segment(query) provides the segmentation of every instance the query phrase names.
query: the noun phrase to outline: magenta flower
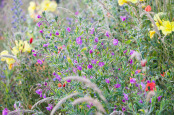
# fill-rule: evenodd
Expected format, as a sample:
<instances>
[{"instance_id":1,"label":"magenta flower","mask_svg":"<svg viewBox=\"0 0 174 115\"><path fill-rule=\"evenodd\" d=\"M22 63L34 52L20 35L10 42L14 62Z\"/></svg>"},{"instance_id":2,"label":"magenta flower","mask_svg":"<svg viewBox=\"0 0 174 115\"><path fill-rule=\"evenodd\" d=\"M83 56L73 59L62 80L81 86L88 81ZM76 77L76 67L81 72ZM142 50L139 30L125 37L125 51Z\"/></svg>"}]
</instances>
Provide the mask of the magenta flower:
<instances>
[{"instance_id":1,"label":"magenta flower","mask_svg":"<svg viewBox=\"0 0 174 115\"><path fill-rule=\"evenodd\" d=\"M94 78L92 77L94 76L90 76L90 79Z\"/></svg>"},{"instance_id":2,"label":"magenta flower","mask_svg":"<svg viewBox=\"0 0 174 115\"><path fill-rule=\"evenodd\" d=\"M90 110L91 106L89 105L86 105Z\"/></svg>"},{"instance_id":3,"label":"magenta flower","mask_svg":"<svg viewBox=\"0 0 174 115\"><path fill-rule=\"evenodd\" d=\"M75 11L75 15L78 15L79 14L78 10L76 13Z\"/></svg>"},{"instance_id":4,"label":"magenta flower","mask_svg":"<svg viewBox=\"0 0 174 115\"><path fill-rule=\"evenodd\" d=\"M94 32L94 28L92 28L90 33L93 34Z\"/></svg>"},{"instance_id":5,"label":"magenta flower","mask_svg":"<svg viewBox=\"0 0 174 115\"><path fill-rule=\"evenodd\" d=\"M111 51L111 55L114 55L116 53L112 52Z\"/></svg>"},{"instance_id":6,"label":"magenta flower","mask_svg":"<svg viewBox=\"0 0 174 115\"><path fill-rule=\"evenodd\" d=\"M126 100L128 100L128 95L124 93L123 93L125 101Z\"/></svg>"},{"instance_id":7,"label":"magenta flower","mask_svg":"<svg viewBox=\"0 0 174 115\"><path fill-rule=\"evenodd\" d=\"M37 89L36 92L38 95L42 94L42 89Z\"/></svg>"},{"instance_id":8,"label":"magenta flower","mask_svg":"<svg viewBox=\"0 0 174 115\"><path fill-rule=\"evenodd\" d=\"M105 79L106 83L110 83L109 79Z\"/></svg>"},{"instance_id":9,"label":"magenta flower","mask_svg":"<svg viewBox=\"0 0 174 115\"><path fill-rule=\"evenodd\" d=\"M127 101L123 99L122 102L125 103Z\"/></svg>"},{"instance_id":10,"label":"magenta flower","mask_svg":"<svg viewBox=\"0 0 174 115\"><path fill-rule=\"evenodd\" d=\"M146 86L142 81L141 84L142 89L143 91L146 87Z\"/></svg>"},{"instance_id":11,"label":"magenta flower","mask_svg":"<svg viewBox=\"0 0 174 115\"><path fill-rule=\"evenodd\" d=\"M117 39L113 39L113 45L118 45L118 40Z\"/></svg>"},{"instance_id":12,"label":"magenta flower","mask_svg":"<svg viewBox=\"0 0 174 115\"><path fill-rule=\"evenodd\" d=\"M49 43L45 44L43 44L43 47L48 47Z\"/></svg>"},{"instance_id":13,"label":"magenta flower","mask_svg":"<svg viewBox=\"0 0 174 115\"><path fill-rule=\"evenodd\" d=\"M73 72L76 73L76 68L73 68Z\"/></svg>"},{"instance_id":14,"label":"magenta flower","mask_svg":"<svg viewBox=\"0 0 174 115\"><path fill-rule=\"evenodd\" d=\"M91 59L91 63L94 64L96 64L98 60L95 60Z\"/></svg>"},{"instance_id":15,"label":"magenta flower","mask_svg":"<svg viewBox=\"0 0 174 115\"><path fill-rule=\"evenodd\" d=\"M98 42L98 38L97 36L94 40L97 44Z\"/></svg>"},{"instance_id":16,"label":"magenta flower","mask_svg":"<svg viewBox=\"0 0 174 115\"><path fill-rule=\"evenodd\" d=\"M68 82L68 83L72 81L70 79L66 81Z\"/></svg>"},{"instance_id":17,"label":"magenta flower","mask_svg":"<svg viewBox=\"0 0 174 115\"><path fill-rule=\"evenodd\" d=\"M49 35L52 36L52 35L51 31Z\"/></svg>"},{"instance_id":18,"label":"magenta flower","mask_svg":"<svg viewBox=\"0 0 174 115\"><path fill-rule=\"evenodd\" d=\"M100 62L97 64L101 67L103 67L105 65L104 62Z\"/></svg>"},{"instance_id":19,"label":"magenta flower","mask_svg":"<svg viewBox=\"0 0 174 115\"><path fill-rule=\"evenodd\" d=\"M130 81L131 85L132 84L136 83L136 79L135 78L131 78Z\"/></svg>"},{"instance_id":20,"label":"magenta flower","mask_svg":"<svg viewBox=\"0 0 174 115\"><path fill-rule=\"evenodd\" d=\"M90 63L88 66L89 69L92 69L93 67Z\"/></svg>"},{"instance_id":21,"label":"magenta flower","mask_svg":"<svg viewBox=\"0 0 174 115\"><path fill-rule=\"evenodd\" d=\"M133 62L132 58L131 60L130 58L129 63L132 64Z\"/></svg>"},{"instance_id":22,"label":"magenta flower","mask_svg":"<svg viewBox=\"0 0 174 115\"><path fill-rule=\"evenodd\" d=\"M37 18L43 18L39 15L37 15Z\"/></svg>"},{"instance_id":23,"label":"magenta flower","mask_svg":"<svg viewBox=\"0 0 174 115\"><path fill-rule=\"evenodd\" d=\"M39 58L37 61L38 64L42 65L42 62Z\"/></svg>"},{"instance_id":24,"label":"magenta flower","mask_svg":"<svg viewBox=\"0 0 174 115\"><path fill-rule=\"evenodd\" d=\"M71 30L70 26L69 28L68 26L67 31L70 32Z\"/></svg>"},{"instance_id":25,"label":"magenta flower","mask_svg":"<svg viewBox=\"0 0 174 115\"><path fill-rule=\"evenodd\" d=\"M121 84L116 84L114 85L116 89L117 88L121 87Z\"/></svg>"},{"instance_id":26,"label":"magenta flower","mask_svg":"<svg viewBox=\"0 0 174 115\"><path fill-rule=\"evenodd\" d=\"M82 40L81 37L77 37L79 38L76 38L76 43L80 45L82 44Z\"/></svg>"},{"instance_id":27,"label":"magenta flower","mask_svg":"<svg viewBox=\"0 0 174 115\"><path fill-rule=\"evenodd\" d=\"M8 115L9 110L6 108L4 108L3 112L2 110L2 115Z\"/></svg>"},{"instance_id":28,"label":"magenta flower","mask_svg":"<svg viewBox=\"0 0 174 115\"><path fill-rule=\"evenodd\" d=\"M132 50L130 51L130 55L131 55L136 51Z\"/></svg>"},{"instance_id":29,"label":"magenta flower","mask_svg":"<svg viewBox=\"0 0 174 115\"><path fill-rule=\"evenodd\" d=\"M46 98L46 94L44 94L43 98Z\"/></svg>"},{"instance_id":30,"label":"magenta flower","mask_svg":"<svg viewBox=\"0 0 174 115\"><path fill-rule=\"evenodd\" d=\"M143 102L140 98L139 103L143 103Z\"/></svg>"},{"instance_id":31,"label":"magenta flower","mask_svg":"<svg viewBox=\"0 0 174 115\"><path fill-rule=\"evenodd\" d=\"M92 54L93 52L93 50L91 50L90 49L89 54Z\"/></svg>"},{"instance_id":32,"label":"magenta flower","mask_svg":"<svg viewBox=\"0 0 174 115\"><path fill-rule=\"evenodd\" d=\"M48 107L45 108L49 111L51 111L53 107L53 105L52 104L48 104Z\"/></svg>"},{"instance_id":33,"label":"magenta flower","mask_svg":"<svg viewBox=\"0 0 174 115\"><path fill-rule=\"evenodd\" d=\"M124 107L122 107L122 111L125 112L126 110L126 108Z\"/></svg>"},{"instance_id":34,"label":"magenta flower","mask_svg":"<svg viewBox=\"0 0 174 115\"><path fill-rule=\"evenodd\" d=\"M38 22L37 25L39 27L43 24L40 22Z\"/></svg>"},{"instance_id":35,"label":"magenta flower","mask_svg":"<svg viewBox=\"0 0 174 115\"><path fill-rule=\"evenodd\" d=\"M61 77L59 75L55 75L57 80L61 81Z\"/></svg>"},{"instance_id":36,"label":"magenta flower","mask_svg":"<svg viewBox=\"0 0 174 115\"><path fill-rule=\"evenodd\" d=\"M35 57L38 55L35 53L32 55Z\"/></svg>"},{"instance_id":37,"label":"magenta flower","mask_svg":"<svg viewBox=\"0 0 174 115\"><path fill-rule=\"evenodd\" d=\"M126 53L128 51L126 50L122 53Z\"/></svg>"},{"instance_id":38,"label":"magenta flower","mask_svg":"<svg viewBox=\"0 0 174 115\"><path fill-rule=\"evenodd\" d=\"M158 99L158 101L160 101L162 96L160 96L156 99Z\"/></svg>"},{"instance_id":39,"label":"magenta flower","mask_svg":"<svg viewBox=\"0 0 174 115\"><path fill-rule=\"evenodd\" d=\"M105 34L109 39L109 32L106 32Z\"/></svg>"},{"instance_id":40,"label":"magenta flower","mask_svg":"<svg viewBox=\"0 0 174 115\"><path fill-rule=\"evenodd\" d=\"M120 16L121 20L124 21L126 20L126 16Z\"/></svg>"},{"instance_id":41,"label":"magenta flower","mask_svg":"<svg viewBox=\"0 0 174 115\"><path fill-rule=\"evenodd\" d=\"M40 30L40 33L43 33L43 30Z\"/></svg>"},{"instance_id":42,"label":"magenta flower","mask_svg":"<svg viewBox=\"0 0 174 115\"><path fill-rule=\"evenodd\" d=\"M97 45L94 45L93 48L96 49L97 49Z\"/></svg>"},{"instance_id":43,"label":"magenta flower","mask_svg":"<svg viewBox=\"0 0 174 115\"><path fill-rule=\"evenodd\" d=\"M54 77L56 74L56 72L53 72Z\"/></svg>"},{"instance_id":44,"label":"magenta flower","mask_svg":"<svg viewBox=\"0 0 174 115\"><path fill-rule=\"evenodd\" d=\"M59 32L57 30L55 34L58 35L59 35Z\"/></svg>"},{"instance_id":45,"label":"magenta flower","mask_svg":"<svg viewBox=\"0 0 174 115\"><path fill-rule=\"evenodd\" d=\"M82 69L82 67L81 66L77 66L77 69L81 71Z\"/></svg>"}]
</instances>

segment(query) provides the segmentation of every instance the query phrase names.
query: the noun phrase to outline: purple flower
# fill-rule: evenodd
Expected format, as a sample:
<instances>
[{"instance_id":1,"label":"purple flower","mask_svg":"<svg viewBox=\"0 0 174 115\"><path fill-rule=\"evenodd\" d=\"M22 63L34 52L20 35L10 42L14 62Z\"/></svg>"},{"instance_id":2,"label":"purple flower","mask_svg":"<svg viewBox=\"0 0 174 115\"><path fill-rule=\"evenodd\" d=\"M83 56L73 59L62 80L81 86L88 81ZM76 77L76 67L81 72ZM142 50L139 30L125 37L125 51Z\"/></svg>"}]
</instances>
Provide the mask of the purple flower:
<instances>
[{"instance_id":1,"label":"purple flower","mask_svg":"<svg viewBox=\"0 0 174 115\"><path fill-rule=\"evenodd\" d=\"M156 83L154 82L156 81L152 80L153 83Z\"/></svg>"},{"instance_id":2,"label":"purple flower","mask_svg":"<svg viewBox=\"0 0 174 115\"><path fill-rule=\"evenodd\" d=\"M67 31L70 32L71 30L70 26L69 28L68 26Z\"/></svg>"},{"instance_id":3,"label":"purple flower","mask_svg":"<svg viewBox=\"0 0 174 115\"><path fill-rule=\"evenodd\" d=\"M51 31L49 35L52 36L52 35Z\"/></svg>"},{"instance_id":4,"label":"purple flower","mask_svg":"<svg viewBox=\"0 0 174 115\"><path fill-rule=\"evenodd\" d=\"M126 110L126 108L124 107L122 107L122 111L125 112Z\"/></svg>"},{"instance_id":5,"label":"purple flower","mask_svg":"<svg viewBox=\"0 0 174 115\"><path fill-rule=\"evenodd\" d=\"M143 103L143 102L140 98L139 103Z\"/></svg>"},{"instance_id":6,"label":"purple flower","mask_svg":"<svg viewBox=\"0 0 174 115\"><path fill-rule=\"evenodd\" d=\"M46 98L46 94L44 94L43 98Z\"/></svg>"},{"instance_id":7,"label":"purple flower","mask_svg":"<svg viewBox=\"0 0 174 115\"><path fill-rule=\"evenodd\" d=\"M35 50L32 50L32 52L35 52Z\"/></svg>"},{"instance_id":8,"label":"purple flower","mask_svg":"<svg viewBox=\"0 0 174 115\"><path fill-rule=\"evenodd\" d=\"M78 10L76 13L75 11L75 15L78 15L79 14Z\"/></svg>"},{"instance_id":9,"label":"purple flower","mask_svg":"<svg viewBox=\"0 0 174 115\"><path fill-rule=\"evenodd\" d=\"M118 45L118 40L117 39L113 39L113 45Z\"/></svg>"},{"instance_id":10,"label":"purple flower","mask_svg":"<svg viewBox=\"0 0 174 115\"><path fill-rule=\"evenodd\" d=\"M61 77L59 75L55 75L57 79L57 80L61 81Z\"/></svg>"},{"instance_id":11,"label":"purple flower","mask_svg":"<svg viewBox=\"0 0 174 115\"><path fill-rule=\"evenodd\" d=\"M46 82L43 84L46 86L49 84Z\"/></svg>"},{"instance_id":12,"label":"purple flower","mask_svg":"<svg viewBox=\"0 0 174 115\"><path fill-rule=\"evenodd\" d=\"M147 83L150 83L150 80L147 80Z\"/></svg>"},{"instance_id":13,"label":"purple flower","mask_svg":"<svg viewBox=\"0 0 174 115\"><path fill-rule=\"evenodd\" d=\"M126 16L120 16L121 20L124 21L126 20Z\"/></svg>"},{"instance_id":14,"label":"purple flower","mask_svg":"<svg viewBox=\"0 0 174 115\"><path fill-rule=\"evenodd\" d=\"M42 63L43 62L39 59L38 58L37 63L41 65Z\"/></svg>"},{"instance_id":15,"label":"purple flower","mask_svg":"<svg viewBox=\"0 0 174 115\"><path fill-rule=\"evenodd\" d=\"M38 55L35 53L32 55L35 57Z\"/></svg>"},{"instance_id":16,"label":"purple flower","mask_svg":"<svg viewBox=\"0 0 174 115\"><path fill-rule=\"evenodd\" d=\"M42 89L37 89L36 92L38 95L42 94Z\"/></svg>"},{"instance_id":17,"label":"purple flower","mask_svg":"<svg viewBox=\"0 0 174 115\"><path fill-rule=\"evenodd\" d=\"M92 107L89 105L86 106L90 109Z\"/></svg>"},{"instance_id":18,"label":"purple flower","mask_svg":"<svg viewBox=\"0 0 174 115\"><path fill-rule=\"evenodd\" d=\"M68 83L72 81L70 79L66 81L68 82Z\"/></svg>"},{"instance_id":19,"label":"purple flower","mask_svg":"<svg viewBox=\"0 0 174 115\"><path fill-rule=\"evenodd\" d=\"M98 42L98 38L97 36L94 40L97 44Z\"/></svg>"},{"instance_id":20,"label":"purple flower","mask_svg":"<svg viewBox=\"0 0 174 115\"><path fill-rule=\"evenodd\" d=\"M94 78L92 77L94 76L90 76L90 79Z\"/></svg>"},{"instance_id":21,"label":"purple flower","mask_svg":"<svg viewBox=\"0 0 174 115\"><path fill-rule=\"evenodd\" d=\"M123 103L127 101L123 99L122 101Z\"/></svg>"},{"instance_id":22,"label":"purple flower","mask_svg":"<svg viewBox=\"0 0 174 115\"><path fill-rule=\"evenodd\" d=\"M73 72L76 73L76 68L73 68Z\"/></svg>"},{"instance_id":23,"label":"purple flower","mask_svg":"<svg viewBox=\"0 0 174 115\"><path fill-rule=\"evenodd\" d=\"M57 30L55 34L58 35L59 35L59 32Z\"/></svg>"},{"instance_id":24,"label":"purple flower","mask_svg":"<svg viewBox=\"0 0 174 115\"><path fill-rule=\"evenodd\" d=\"M142 81L141 84L142 89L143 91L146 87L146 86Z\"/></svg>"},{"instance_id":25,"label":"purple flower","mask_svg":"<svg viewBox=\"0 0 174 115\"><path fill-rule=\"evenodd\" d=\"M52 104L48 104L48 107L45 108L49 111L51 111L53 107L53 105Z\"/></svg>"},{"instance_id":26,"label":"purple flower","mask_svg":"<svg viewBox=\"0 0 174 115\"><path fill-rule=\"evenodd\" d=\"M132 58L131 60L130 58L129 63L132 64L133 62Z\"/></svg>"},{"instance_id":27,"label":"purple flower","mask_svg":"<svg viewBox=\"0 0 174 115\"><path fill-rule=\"evenodd\" d=\"M41 18L41 16L39 15L37 15L37 18Z\"/></svg>"},{"instance_id":28,"label":"purple flower","mask_svg":"<svg viewBox=\"0 0 174 115\"><path fill-rule=\"evenodd\" d=\"M128 51L126 50L122 53L126 53Z\"/></svg>"},{"instance_id":29,"label":"purple flower","mask_svg":"<svg viewBox=\"0 0 174 115\"><path fill-rule=\"evenodd\" d=\"M91 59L91 63L94 64L96 64L98 60L95 60Z\"/></svg>"},{"instance_id":30,"label":"purple flower","mask_svg":"<svg viewBox=\"0 0 174 115\"><path fill-rule=\"evenodd\" d=\"M40 30L40 33L43 33L43 30Z\"/></svg>"},{"instance_id":31,"label":"purple flower","mask_svg":"<svg viewBox=\"0 0 174 115\"><path fill-rule=\"evenodd\" d=\"M93 48L96 49L97 49L97 45L94 45Z\"/></svg>"},{"instance_id":32,"label":"purple flower","mask_svg":"<svg viewBox=\"0 0 174 115\"><path fill-rule=\"evenodd\" d=\"M130 53L131 56L134 52L134 50L131 50Z\"/></svg>"},{"instance_id":33,"label":"purple flower","mask_svg":"<svg viewBox=\"0 0 174 115\"><path fill-rule=\"evenodd\" d=\"M112 52L111 51L111 55L114 55L116 53Z\"/></svg>"},{"instance_id":34,"label":"purple flower","mask_svg":"<svg viewBox=\"0 0 174 115\"><path fill-rule=\"evenodd\" d=\"M48 47L49 43L45 44L43 44L43 47Z\"/></svg>"},{"instance_id":35,"label":"purple flower","mask_svg":"<svg viewBox=\"0 0 174 115\"><path fill-rule=\"evenodd\" d=\"M90 63L88 66L89 69L92 69L93 67Z\"/></svg>"},{"instance_id":36,"label":"purple flower","mask_svg":"<svg viewBox=\"0 0 174 115\"><path fill-rule=\"evenodd\" d=\"M43 24L40 22L38 22L37 25L39 27Z\"/></svg>"},{"instance_id":37,"label":"purple flower","mask_svg":"<svg viewBox=\"0 0 174 115\"><path fill-rule=\"evenodd\" d=\"M103 42L100 44L103 45Z\"/></svg>"},{"instance_id":38,"label":"purple flower","mask_svg":"<svg viewBox=\"0 0 174 115\"><path fill-rule=\"evenodd\" d=\"M103 67L104 66L104 62L100 62L97 64L101 67Z\"/></svg>"},{"instance_id":39,"label":"purple flower","mask_svg":"<svg viewBox=\"0 0 174 115\"><path fill-rule=\"evenodd\" d=\"M120 70L120 68L117 69Z\"/></svg>"},{"instance_id":40,"label":"purple flower","mask_svg":"<svg viewBox=\"0 0 174 115\"><path fill-rule=\"evenodd\" d=\"M109 79L105 79L106 83L110 83Z\"/></svg>"},{"instance_id":41,"label":"purple flower","mask_svg":"<svg viewBox=\"0 0 174 115\"><path fill-rule=\"evenodd\" d=\"M92 54L93 52L93 50L91 50L90 49L89 54Z\"/></svg>"},{"instance_id":42,"label":"purple flower","mask_svg":"<svg viewBox=\"0 0 174 115\"><path fill-rule=\"evenodd\" d=\"M116 84L114 85L116 89L117 88L121 87L121 84Z\"/></svg>"},{"instance_id":43,"label":"purple flower","mask_svg":"<svg viewBox=\"0 0 174 115\"><path fill-rule=\"evenodd\" d=\"M77 63L77 60L74 60L74 63Z\"/></svg>"},{"instance_id":44,"label":"purple flower","mask_svg":"<svg viewBox=\"0 0 174 115\"><path fill-rule=\"evenodd\" d=\"M128 95L124 93L123 93L125 101L126 100L128 100Z\"/></svg>"},{"instance_id":45,"label":"purple flower","mask_svg":"<svg viewBox=\"0 0 174 115\"><path fill-rule=\"evenodd\" d=\"M132 84L136 83L136 79L135 78L131 78L130 81L131 85Z\"/></svg>"},{"instance_id":46,"label":"purple flower","mask_svg":"<svg viewBox=\"0 0 174 115\"><path fill-rule=\"evenodd\" d=\"M82 69L82 67L81 66L77 66L77 69L81 71Z\"/></svg>"},{"instance_id":47,"label":"purple flower","mask_svg":"<svg viewBox=\"0 0 174 115\"><path fill-rule=\"evenodd\" d=\"M156 99L158 99L158 101L160 101L162 96L160 96Z\"/></svg>"},{"instance_id":48,"label":"purple flower","mask_svg":"<svg viewBox=\"0 0 174 115\"><path fill-rule=\"evenodd\" d=\"M7 115L9 111L7 108L4 108L3 112L2 110L2 115Z\"/></svg>"},{"instance_id":49,"label":"purple flower","mask_svg":"<svg viewBox=\"0 0 174 115\"><path fill-rule=\"evenodd\" d=\"M94 28L92 28L90 33L93 34L94 32Z\"/></svg>"},{"instance_id":50,"label":"purple flower","mask_svg":"<svg viewBox=\"0 0 174 115\"><path fill-rule=\"evenodd\" d=\"M106 32L105 34L109 39L109 32Z\"/></svg>"},{"instance_id":51,"label":"purple flower","mask_svg":"<svg viewBox=\"0 0 174 115\"><path fill-rule=\"evenodd\" d=\"M77 37L79 38L76 38L76 43L80 45L82 44L82 40L81 37Z\"/></svg>"},{"instance_id":52,"label":"purple flower","mask_svg":"<svg viewBox=\"0 0 174 115\"><path fill-rule=\"evenodd\" d=\"M53 73L54 77L56 74L54 71Z\"/></svg>"}]
</instances>

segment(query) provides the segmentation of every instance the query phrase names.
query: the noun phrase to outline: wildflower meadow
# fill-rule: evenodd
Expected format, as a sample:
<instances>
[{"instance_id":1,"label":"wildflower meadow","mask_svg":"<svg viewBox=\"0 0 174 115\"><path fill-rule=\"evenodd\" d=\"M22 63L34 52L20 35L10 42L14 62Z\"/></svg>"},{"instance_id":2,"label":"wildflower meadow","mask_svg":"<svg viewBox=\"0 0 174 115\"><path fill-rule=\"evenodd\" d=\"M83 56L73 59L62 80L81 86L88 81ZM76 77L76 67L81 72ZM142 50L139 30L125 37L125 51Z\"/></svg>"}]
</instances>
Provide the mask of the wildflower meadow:
<instances>
[{"instance_id":1,"label":"wildflower meadow","mask_svg":"<svg viewBox=\"0 0 174 115\"><path fill-rule=\"evenodd\" d=\"M0 115L173 115L174 113L174 0L0 0Z\"/></svg>"}]
</instances>

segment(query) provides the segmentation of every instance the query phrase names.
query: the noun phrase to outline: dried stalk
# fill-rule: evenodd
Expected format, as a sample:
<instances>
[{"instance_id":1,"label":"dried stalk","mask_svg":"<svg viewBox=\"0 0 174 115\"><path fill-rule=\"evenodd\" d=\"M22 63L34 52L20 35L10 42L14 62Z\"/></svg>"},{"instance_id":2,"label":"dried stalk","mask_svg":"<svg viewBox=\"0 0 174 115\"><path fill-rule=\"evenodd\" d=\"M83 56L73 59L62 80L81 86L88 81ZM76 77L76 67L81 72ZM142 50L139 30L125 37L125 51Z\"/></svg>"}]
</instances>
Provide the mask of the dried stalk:
<instances>
[{"instance_id":1,"label":"dried stalk","mask_svg":"<svg viewBox=\"0 0 174 115\"><path fill-rule=\"evenodd\" d=\"M71 80L69 79L74 80L76 80L84 83L89 87L91 88L99 94L100 98L104 100L106 103L107 101L103 95L102 96L102 91L98 88L96 84L92 83L89 79L81 77L75 76L72 76L64 78L64 80Z\"/></svg>"},{"instance_id":2,"label":"dried stalk","mask_svg":"<svg viewBox=\"0 0 174 115\"><path fill-rule=\"evenodd\" d=\"M40 104L46 101L52 100L54 97L52 96L53 97L48 97L41 100L37 102L33 105L31 109L32 109L39 104Z\"/></svg>"},{"instance_id":3,"label":"dried stalk","mask_svg":"<svg viewBox=\"0 0 174 115\"><path fill-rule=\"evenodd\" d=\"M98 110L104 113L106 113L105 109L104 108L100 102L96 99L89 97L81 97L83 98L79 98L73 101L75 102L71 103L74 105L81 103L86 102L90 104L92 103L93 105L97 107Z\"/></svg>"},{"instance_id":4,"label":"dried stalk","mask_svg":"<svg viewBox=\"0 0 174 115\"><path fill-rule=\"evenodd\" d=\"M71 94L65 97L58 102L51 112L51 114L49 115L52 115L56 112L57 108L58 110L60 106L68 99L79 94L80 93L74 93L72 94Z\"/></svg>"},{"instance_id":5,"label":"dried stalk","mask_svg":"<svg viewBox=\"0 0 174 115\"><path fill-rule=\"evenodd\" d=\"M10 115L16 115L16 112L18 115L19 112L28 113L34 113L36 111L28 110L14 110L16 111L12 111L7 114Z\"/></svg>"}]
</instances>

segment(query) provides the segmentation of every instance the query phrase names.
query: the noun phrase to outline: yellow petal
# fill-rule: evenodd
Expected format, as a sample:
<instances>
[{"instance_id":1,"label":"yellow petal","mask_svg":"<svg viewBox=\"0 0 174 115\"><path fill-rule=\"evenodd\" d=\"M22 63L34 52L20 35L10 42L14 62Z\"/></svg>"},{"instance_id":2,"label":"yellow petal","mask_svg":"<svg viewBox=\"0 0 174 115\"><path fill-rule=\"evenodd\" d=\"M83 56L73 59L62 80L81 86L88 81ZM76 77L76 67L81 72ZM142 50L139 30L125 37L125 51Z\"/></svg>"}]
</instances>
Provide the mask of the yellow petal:
<instances>
[{"instance_id":1,"label":"yellow petal","mask_svg":"<svg viewBox=\"0 0 174 115\"><path fill-rule=\"evenodd\" d=\"M152 38L154 36L155 32L156 31L151 31L149 32L150 34L150 38Z\"/></svg>"},{"instance_id":2,"label":"yellow petal","mask_svg":"<svg viewBox=\"0 0 174 115\"><path fill-rule=\"evenodd\" d=\"M0 53L1 57L3 55L8 55L8 51L6 50L5 50ZM5 61L7 58L6 57L2 57L1 60L1 61Z\"/></svg>"},{"instance_id":3,"label":"yellow petal","mask_svg":"<svg viewBox=\"0 0 174 115\"><path fill-rule=\"evenodd\" d=\"M127 0L118 0L118 4L121 6L125 4L126 2L127 4Z\"/></svg>"}]
</instances>

